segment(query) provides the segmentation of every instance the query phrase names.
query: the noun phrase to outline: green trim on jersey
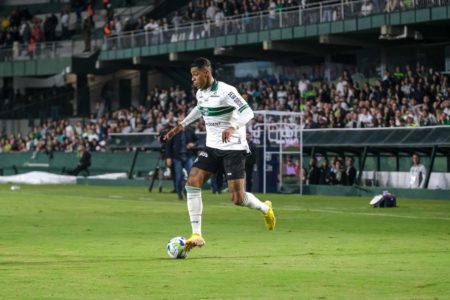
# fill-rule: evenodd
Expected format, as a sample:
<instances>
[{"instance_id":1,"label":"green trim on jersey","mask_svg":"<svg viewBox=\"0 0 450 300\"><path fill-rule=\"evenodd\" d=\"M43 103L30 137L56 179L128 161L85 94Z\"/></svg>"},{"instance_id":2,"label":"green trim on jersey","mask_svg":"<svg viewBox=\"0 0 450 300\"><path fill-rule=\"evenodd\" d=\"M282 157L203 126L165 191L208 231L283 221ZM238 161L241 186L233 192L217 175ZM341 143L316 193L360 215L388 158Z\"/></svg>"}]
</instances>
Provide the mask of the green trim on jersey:
<instances>
[{"instance_id":1,"label":"green trim on jersey","mask_svg":"<svg viewBox=\"0 0 450 300\"><path fill-rule=\"evenodd\" d=\"M240 113L249 107L248 104L247 104L243 105L243 106L239 108L239 111Z\"/></svg>"},{"instance_id":2,"label":"green trim on jersey","mask_svg":"<svg viewBox=\"0 0 450 300\"><path fill-rule=\"evenodd\" d=\"M210 89L211 92L217 91L218 87L218 82L215 78L214 81L211 87L211 91Z\"/></svg>"},{"instance_id":3,"label":"green trim on jersey","mask_svg":"<svg viewBox=\"0 0 450 300\"><path fill-rule=\"evenodd\" d=\"M199 106L199 109L202 115L205 116L218 116L232 112L235 108L236 107L231 106L211 107Z\"/></svg>"}]
</instances>

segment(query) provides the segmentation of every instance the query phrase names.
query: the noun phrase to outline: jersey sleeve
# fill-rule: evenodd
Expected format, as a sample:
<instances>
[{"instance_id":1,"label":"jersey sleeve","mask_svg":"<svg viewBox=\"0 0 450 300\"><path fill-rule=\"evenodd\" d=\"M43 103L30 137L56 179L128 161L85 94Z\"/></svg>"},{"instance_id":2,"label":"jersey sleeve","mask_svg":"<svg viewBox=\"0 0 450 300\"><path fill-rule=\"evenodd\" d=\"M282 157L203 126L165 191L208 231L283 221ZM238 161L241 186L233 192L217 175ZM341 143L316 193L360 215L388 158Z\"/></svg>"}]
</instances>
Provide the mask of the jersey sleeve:
<instances>
[{"instance_id":1,"label":"jersey sleeve","mask_svg":"<svg viewBox=\"0 0 450 300\"><path fill-rule=\"evenodd\" d=\"M240 113L247 109L251 109L250 108L247 102L246 102L235 88L231 88L224 92L226 93L225 97L227 104L236 108L239 112Z\"/></svg>"},{"instance_id":2,"label":"jersey sleeve","mask_svg":"<svg viewBox=\"0 0 450 300\"><path fill-rule=\"evenodd\" d=\"M192 123L201 117L201 113L197 105L191 111L184 119L180 124L184 127L185 127Z\"/></svg>"},{"instance_id":3,"label":"jersey sleeve","mask_svg":"<svg viewBox=\"0 0 450 300\"><path fill-rule=\"evenodd\" d=\"M248 104L237 91L235 88L233 88L226 91L225 99L227 104L234 107L236 111L233 115L232 119L230 121L231 126L236 129L244 126L254 117L254 113Z\"/></svg>"}]
</instances>

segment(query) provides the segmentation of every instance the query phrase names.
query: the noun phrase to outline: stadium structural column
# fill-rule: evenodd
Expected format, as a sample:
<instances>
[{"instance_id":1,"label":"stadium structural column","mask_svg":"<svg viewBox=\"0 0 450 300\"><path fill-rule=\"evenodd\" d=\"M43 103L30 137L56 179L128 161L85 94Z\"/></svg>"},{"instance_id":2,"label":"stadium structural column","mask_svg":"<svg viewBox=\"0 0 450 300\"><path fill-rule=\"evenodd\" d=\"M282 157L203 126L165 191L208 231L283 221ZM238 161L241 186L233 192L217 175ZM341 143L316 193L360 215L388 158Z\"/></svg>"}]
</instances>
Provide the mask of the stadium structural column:
<instances>
[{"instance_id":1,"label":"stadium structural column","mask_svg":"<svg viewBox=\"0 0 450 300\"><path fill-rule=\"evenodd\" d=\"M450 152L448 152L447 155L447 172L450 172Z\"/></svg>"},{"instance_id":2,"label":"stadium structural column","mask_svg":"<svg viewBox=\"0 0 450 300\"><path fill-rule=\"evenodd\" d=\"M379 152L378 152L376 156L376 170L378 173L381 169L381 156Z\"/></svg>"},{"instance_id":3,"label":"stadium structural column","mask_svg":"<svg viewBox=\"0 0 450 300\"><path fill-rule=\"evenodd\" d=\"M140 105L144 105L148 94L148 71L146 70L140 70L139 73L140 78L139 97L139 103Z\"/></svg>"},{"instance_id":4,"label":"stadium structural column","mask_svg":"<svg viewBox=\"0 0 450 300\"><path fill-rule=\"evenodd\" d=\"M309 158L314 158L315 157L315 153L316 151L315 147L312 147L311 152L311 157Z\"/></svg>"},{"instance_id":5,"label":"stadium structural column","mask_svg":"<svg viewBox=\"0 0 450 300\"><path fill-rule=\"evenodd\" d=\"M364 147L361 160L360 163L360 168L357 181L358 184L361 185L361 182L364 169L366 161L368 150L368 146Z\"/></svg>"},{"instance_id":6,"label":"stadium structural column","mask_svg":"<svg viewBox=\"0 0 450 300\"><path fill-rule=\"evenodd\" d=\"M434 163L437 151L437 146L433 146L431 153L429 166L428 170L429 169L426 175L424 186L424 188L428 188L429 182L431 176L432 170L433 172Z\"/></svg>"},{"instance_id":7,"label":"stadium structural column","mask_svg":"<svg viewBox=\"0 0 450 300\"><path fill-rule=\"evenodd\" d=\"M137 146L134 152L132 163L130 167L130 169L128 175L128 179L133 179L133 173L137 159L139 153L139 149Z\"/></svg>"},{"instance_id":8,"label":"stadium structural column","mask_svg":"<svg viewBox=\"0 0 450 300\"><path fill-rule=\"evenodd\" d=\"M79 73L75 75L77 75L76 86L76 95L77 111L77 115L80 116L88 116L90 112L90 93L87 74Z\"/></svg>"}]
</instances>

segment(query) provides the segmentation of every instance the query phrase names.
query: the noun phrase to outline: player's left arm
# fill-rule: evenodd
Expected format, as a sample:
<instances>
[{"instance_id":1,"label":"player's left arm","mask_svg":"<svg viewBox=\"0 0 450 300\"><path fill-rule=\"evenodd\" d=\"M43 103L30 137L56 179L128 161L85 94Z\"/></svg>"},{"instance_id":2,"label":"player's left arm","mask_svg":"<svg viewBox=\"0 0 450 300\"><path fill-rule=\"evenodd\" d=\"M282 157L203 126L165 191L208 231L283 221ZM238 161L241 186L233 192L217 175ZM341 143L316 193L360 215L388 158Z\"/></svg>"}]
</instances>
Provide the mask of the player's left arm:
<instances>
[{"instance_id":1,"label":"player's left arm","mask_svg":"<svg viewBox=\"0 0 450 300\"><path fill-rule=\"evenodd\" d=\"M222 142L229 142L231 136L234 132L240 128L245 126L251 119L253 119L254 115L253 111L248 104L237 91L235 87L227 92L225 98L228 105L235 107L236 112L232 114L232 118L230 121L231 127L225 130L222 134Z\"/></svg>"}]
</instances>

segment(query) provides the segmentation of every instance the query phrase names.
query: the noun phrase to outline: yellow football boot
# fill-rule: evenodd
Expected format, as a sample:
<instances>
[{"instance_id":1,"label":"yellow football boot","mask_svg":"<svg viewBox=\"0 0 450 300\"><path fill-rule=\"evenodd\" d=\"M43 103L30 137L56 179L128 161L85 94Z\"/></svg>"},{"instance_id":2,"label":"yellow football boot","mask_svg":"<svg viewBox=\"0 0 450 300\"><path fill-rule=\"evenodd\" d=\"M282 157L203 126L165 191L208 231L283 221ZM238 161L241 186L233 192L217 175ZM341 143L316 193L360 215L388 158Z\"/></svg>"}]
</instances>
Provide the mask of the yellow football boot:
<instances>
[{"instance_id":1,"label":"yellow football boot","mask_svg":"<svg viewBox=\"0 0 450 300\"><path fill-rule=\"evenodd\" d=\"M275 228L276 224L276 218L274 214L271 201L265 201L264 203L269 206L269 209L265 215L264 213L264 219L266 227L268 230L272 230Z\"/></svg>"},{"instance_id":2,"label":"yellow football boot","mask_svg":"<svg viewBox=\"0 0 450 300\"><path fill-rule=\"evenodd\" d=\"M184 248L186 251L190 251L192 248L197 247L202 247L205 243L205 241L200 234L193 233L191 237L190 238L186 240Z\"/></svg>"}]
</instances>

